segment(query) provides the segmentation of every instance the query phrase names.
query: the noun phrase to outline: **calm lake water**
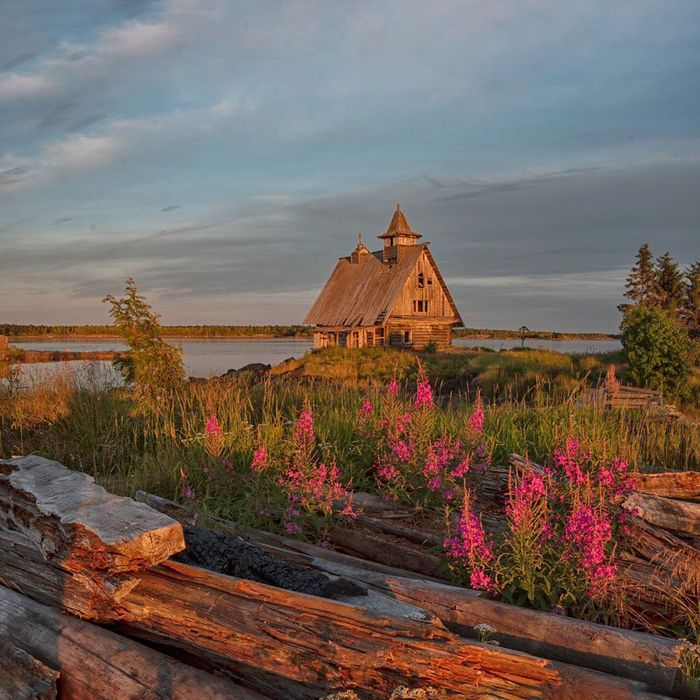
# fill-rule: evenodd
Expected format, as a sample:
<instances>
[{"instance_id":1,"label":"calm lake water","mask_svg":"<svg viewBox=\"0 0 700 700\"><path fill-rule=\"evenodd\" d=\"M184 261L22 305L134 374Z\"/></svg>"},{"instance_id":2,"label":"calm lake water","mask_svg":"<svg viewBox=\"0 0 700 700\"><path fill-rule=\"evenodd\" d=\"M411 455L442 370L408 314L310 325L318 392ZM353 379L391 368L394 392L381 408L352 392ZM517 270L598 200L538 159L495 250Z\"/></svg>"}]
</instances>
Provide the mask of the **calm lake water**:
<instances>
[{"instance_id":1,"label":"calm lake water","mask_svg":"<svg viewBox=\"0 0 700 700\"><path fill-rule=\"evenodd\" d=\"M312 346L312 339L216 339L212 340L168 339L169 343L182 347L187 375L205 377L220 375L231 369L237 369L250 363L257 362L274 365L290 357L302 357ZM103 338L95 339L84 338L77 340L55 339L12 342L18 348L40 350L69 350L74 351L123 350L126 346L117 338ZM547 349L569 353L600 353L619 349L620 343L616 340L576 340L554 341L533 339L526 342L527 347ZM455 347L485 347L498 350L520 347L520 340L466 339L454 339ZM80 368L88 363L77 361L60 363L39 363L35 365L23 365L24 374L38 376L55 371L57 367ZM110 375L111 367L109 362L93 362L94 371Z\"/></svg>"},{"instance_id":2,"label":"calm lake water","mask_svg":"<svg viewBox=\"0 0 700 700\"><path fill-rule=\"evenodd\" d=\"M619 340L550 340L526 339L525 346L531 348L546 349L564 353L593 354L604 353L620 349L621 345ZM498 350L517 348L521 347L521 341L517 339L482 339L458 338L453 340L453 346L458 347L483 347Z\"/></svg>"},{"instance_id":3,"label":"calm lake water","mask_svg":"<svg viewBox=\"0 0 700 700\"><path fill-rule=\"evenodd\" d=\"M237 369L251 363L258 362L275 365L290 357L302 357L312 346L312 339L220 339L216 340L168 339L168 342L183 349L186 372L192 376L206 377L220 375L231 369ZM104 350L123 350L127 347L117 338L83 339L77 340L65 340L57 339L12 342L14 346L24 349L43 350L97 351ZM62 364L75 365L80 363L69 362Z\"/></svg>"}]
</instances>

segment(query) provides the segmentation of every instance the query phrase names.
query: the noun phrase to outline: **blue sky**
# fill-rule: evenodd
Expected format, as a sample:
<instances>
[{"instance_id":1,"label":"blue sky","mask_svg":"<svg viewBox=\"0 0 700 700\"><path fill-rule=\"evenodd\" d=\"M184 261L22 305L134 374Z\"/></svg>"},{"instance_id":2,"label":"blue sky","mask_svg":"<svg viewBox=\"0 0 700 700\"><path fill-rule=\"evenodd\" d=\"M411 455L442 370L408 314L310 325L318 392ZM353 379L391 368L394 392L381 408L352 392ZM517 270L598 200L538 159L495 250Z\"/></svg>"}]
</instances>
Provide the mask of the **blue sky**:
<instances>
[{"instance_id":1,"label":"blue sky","mask_svg":"<svg viewBox=\"0 0 700 700\"><path fill-rule=\"evenodd\" d=\"M0 320L20 322L101 322L107 319L101 297L120 291L124 278L133 275L168 323L300 322L339 256L349 253L360 230L369 242L385 229L398 200L412 223L426 237L468 325L614 331L625 276L640 242L648 241L657 255L669 250L684 265L698 257L700 236L700 7L698 0L562 2L558 0L286 2L214 0L4 0L0 5Z\"/></svg>"}]
</instances>

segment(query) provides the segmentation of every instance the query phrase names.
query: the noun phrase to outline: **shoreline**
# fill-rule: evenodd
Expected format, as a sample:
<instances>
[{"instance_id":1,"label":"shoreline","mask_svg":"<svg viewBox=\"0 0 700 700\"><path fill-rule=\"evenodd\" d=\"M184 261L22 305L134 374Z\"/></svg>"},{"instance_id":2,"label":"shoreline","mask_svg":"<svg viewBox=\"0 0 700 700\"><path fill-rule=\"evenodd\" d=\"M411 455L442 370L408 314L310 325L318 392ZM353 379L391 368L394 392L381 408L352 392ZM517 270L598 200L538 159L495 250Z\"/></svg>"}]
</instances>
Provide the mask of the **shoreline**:
<instances>
[{"instance_id":1,"label":"shoreline","mask_svg":"<svg viewBox=\"0 0 700 700\"><path fill-rule=\"evenodd\" d=\"M35 364L56 362L79 361L113 361L117 359L126 359L130 353L123 351L81 351L59 350L29 350L15 349L11 358L12 362L18 364Z\"/></svg>"},{"instance_id":2,"label":"shoreline","mask_svg":"<svg viewBox=\"0 0 700 700\"><path fill-rule=\"evenodd\" d=\"M161 337L168 339L187 341L256 340L266 341L273 340L302 340L313 341L312 335L221 335L199 336L173 335L165 333ZM108 334L81 334L59 335L42 334L44 335L13 335L7 336L10 342L46 342L63 340L73 342L96 340L122 340L120 336ZM621 336L614 334L593 333L589 334L534 332L525 336L525 341L529 340L558 341L608 341L619 340ZM522 340L518 333L508 334L496 332L491 334L485 333L455 334L453 340Z\"/></svg>"}]
</instances>

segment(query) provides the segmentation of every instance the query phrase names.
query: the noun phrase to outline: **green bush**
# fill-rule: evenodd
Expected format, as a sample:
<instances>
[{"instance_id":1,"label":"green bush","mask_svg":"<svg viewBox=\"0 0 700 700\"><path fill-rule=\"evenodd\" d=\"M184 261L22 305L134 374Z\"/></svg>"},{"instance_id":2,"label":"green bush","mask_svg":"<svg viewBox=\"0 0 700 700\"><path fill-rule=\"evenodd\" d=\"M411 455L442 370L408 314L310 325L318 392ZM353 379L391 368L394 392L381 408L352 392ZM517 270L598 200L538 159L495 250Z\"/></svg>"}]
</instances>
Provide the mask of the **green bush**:
<instances>
[{"instance_id":1,"label":"green bush","mask_svg":"<svg viewBox=\"0 0 700 700\"><path fill-rule=\"evenodd\" d=\"M680 392L683 383L690 374L690 342L686 331L677 325L665 311L656 307L647 308L637 307L627 313L621 325L623 351L628 364L628 377L635 384L652 388L666 390L676 393Z\"/></svg>"}]
</instances>

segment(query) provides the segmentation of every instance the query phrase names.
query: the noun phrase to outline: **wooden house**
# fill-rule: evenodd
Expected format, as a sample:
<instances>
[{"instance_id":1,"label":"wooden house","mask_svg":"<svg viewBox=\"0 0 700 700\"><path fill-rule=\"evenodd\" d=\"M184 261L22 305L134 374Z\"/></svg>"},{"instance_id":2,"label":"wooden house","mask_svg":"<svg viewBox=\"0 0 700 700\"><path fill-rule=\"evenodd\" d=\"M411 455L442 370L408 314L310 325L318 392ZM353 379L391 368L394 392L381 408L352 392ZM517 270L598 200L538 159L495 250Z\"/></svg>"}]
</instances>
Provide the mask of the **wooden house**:
<instances>
[{"instance_id":1,"label":"wooden house","mask_svg":"<svg viewBox=\"0 0 700 700\"><path fill-rule=\"evenodd\" d=\"M453 326L463 325L460 315L426 243L418 243L421 234L413 230L398 204L386 232L377 237L384 242L381 250L371 253L360 239L356 248L349 256L340 258L334 270L303 322L315 326L314 348L337 347L393 346L420 349L433 342L440 349L450 346Z\"/></svg>"}]
</instances>

